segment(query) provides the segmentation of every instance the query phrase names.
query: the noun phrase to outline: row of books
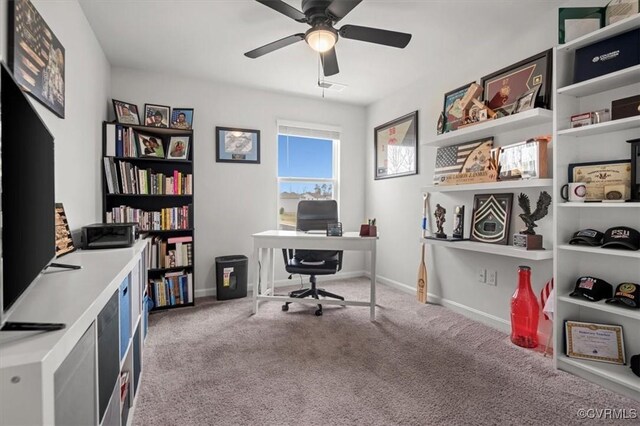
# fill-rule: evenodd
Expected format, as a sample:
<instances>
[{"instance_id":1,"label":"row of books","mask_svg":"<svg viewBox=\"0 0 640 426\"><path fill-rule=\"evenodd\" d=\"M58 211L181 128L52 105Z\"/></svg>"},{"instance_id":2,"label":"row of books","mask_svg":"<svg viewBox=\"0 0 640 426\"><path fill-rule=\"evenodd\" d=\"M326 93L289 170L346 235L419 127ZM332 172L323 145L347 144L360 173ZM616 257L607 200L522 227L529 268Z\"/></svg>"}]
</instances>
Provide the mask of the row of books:
<instances>
[{"instance_id":1,"label":"row of books","mask_svg":"<svg viewBox=\"0 0 640 426\"><path fill-rule=\"evenodd\" d=\"M193 187L193 179L192 174L184 174L177 170L173 171L172 175L166 175L160 172L156 172L151 169L142 169L128 162L122 161L117 161L110 157L104 157L103 160L106 180L109 194L175 195L191 195Z\"/></svg>"},{"instance_id":2,"label":"row of books","mask_svg":"<svg viewBox=\"0 0 640 426\"><path fill-rule=\"evenodd\" d=\"M138 157L136 145L136 140L134 132L132 128L123 126L118 124L107 124L106 129L106 144L107 142L106 151L107 155L121 157Z\"/></svg>"},{"instance_id":3,"label":"row of books","mask_svg":"<svg viewBox=\"0 0 640 426\"><path fill-rule=\"evenodd\" d=\"M177 230L193 228L193 204L184 206L164 208L160 211L147 211L123 205L112 209L106 212L106 223L138 223L141 231Z\"/></svg>"},{"instance_id":4,"label":"row of books","mask_svg":"<svg viewBox=\"0 0 640 426\"><path fill-rule=\"evenodd\" d=\"M193 284L192 273L186 273L183 271L167 273L162 277L150 279L149 284L148 292L153 300L156 307L160 307L185 304L193 302Z\"/></svg>"},{"instance_id":5,"label":"row of books","mask_svg":"<svg viewBox=\"0 0 640 426\"><path fill-rule=\"evenodd\" d=\"M181 267L191 266L193 257L193 236L186 236L174 237L166 239L157 236L152 239L151 246L151 253L149 265L149 269L155 269Z\"/></svg>"}]
</instances>

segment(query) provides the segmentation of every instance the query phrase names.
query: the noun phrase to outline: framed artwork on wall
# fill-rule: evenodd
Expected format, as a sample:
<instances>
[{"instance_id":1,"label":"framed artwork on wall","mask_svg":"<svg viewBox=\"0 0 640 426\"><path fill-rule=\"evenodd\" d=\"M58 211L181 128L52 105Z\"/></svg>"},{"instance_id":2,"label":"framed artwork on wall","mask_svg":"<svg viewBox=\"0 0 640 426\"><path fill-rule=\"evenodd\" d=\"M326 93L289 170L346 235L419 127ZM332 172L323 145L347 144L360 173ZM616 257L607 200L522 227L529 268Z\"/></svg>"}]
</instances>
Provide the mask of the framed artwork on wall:
<instances>
[{"instance_id":1,"label":"framed artwork on wall","mask_svg":"<svg viewBox=\"0 0 640 426\"><path fill-rule=\"evenodd\" d=\"M418 174L418 110L411 113L379 126L375 128L374 132L375 154L375 180L403 176Z\"/></svg>"},{"instance_id":2,"label":"framed artwork on wall","mask_svg":"<svg viewBox=\"0 0 640 426\"><path fill-rule=\"evenodd\" d=\"M9 66L13 73L14 77L23 90L36 99L60 118L65 119L65 49L32 3L28 0L9 1L8 10L9 25L8 38L8 56Z\"/></svg>"},{"instance_id":3,"label":"framed artwork on wall","mask_svg":"<svg viewBox=\"0 0 640 426\"><path fill-rule=\"evenodd\" d=\"M478 194L474 195L474 200L470 240L480 242L507 245L508 241L513 198L513 193L505 193L501 194Z\"/></svg>"},{"instance_id":4,"label":"framed artwork on wall","mask_svg":"<svg viewBox=\"0 0 640 426\"><path fill-rule=\"evenodd\" d=\"M222 127L216 127L216 162L243 163L247 163L260 164L260 131L256 130Z\"/></svg>"},{"instance_id":5,"label":"framed artwork on wall","mask_svg":"<svg viewBox=\"0 0 640 426\"><path fill-rule=\"evenodd\" d=\"M536 86L541 86L533 107L551 108L552 52L552 48L531 57L481 78L481 85L483 89L484 99L488 107L495 111L499 109L510 110L514 107L518 99Z\"/></svg>"}]
</instances>

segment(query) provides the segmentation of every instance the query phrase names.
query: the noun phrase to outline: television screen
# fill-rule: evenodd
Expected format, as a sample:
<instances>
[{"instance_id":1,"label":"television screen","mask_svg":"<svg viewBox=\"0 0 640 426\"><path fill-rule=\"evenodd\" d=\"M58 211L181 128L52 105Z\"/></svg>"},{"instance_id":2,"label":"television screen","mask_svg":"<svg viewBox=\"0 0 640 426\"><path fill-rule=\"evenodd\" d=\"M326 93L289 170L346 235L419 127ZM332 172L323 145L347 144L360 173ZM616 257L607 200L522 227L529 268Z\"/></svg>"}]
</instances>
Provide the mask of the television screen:
<instances>
[{"instance_id":1,"label":"television screen","mask_svg":"<svg viewBox=\"0 0 640 426\"><path fill-rule=\"evenodd\" d=\"M54 184L54 139L3 63L0 78L0 129L2 212L2 310L3 314L1 320L5 322L7 311L33 282L49 262L55 257Z\"/></svg>"}]
</instances>

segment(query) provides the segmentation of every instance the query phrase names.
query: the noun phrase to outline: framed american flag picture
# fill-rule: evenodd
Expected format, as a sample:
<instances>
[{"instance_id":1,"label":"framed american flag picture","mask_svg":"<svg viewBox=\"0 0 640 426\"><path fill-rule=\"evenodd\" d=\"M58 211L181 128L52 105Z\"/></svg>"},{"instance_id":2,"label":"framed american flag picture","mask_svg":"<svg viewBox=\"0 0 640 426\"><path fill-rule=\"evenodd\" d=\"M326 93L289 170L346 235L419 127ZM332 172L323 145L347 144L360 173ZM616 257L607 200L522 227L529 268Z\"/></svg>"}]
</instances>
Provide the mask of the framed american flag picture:
<instances>
[{"instance_id":1,"label":"framed american flag picture","mask_svg":"<svg viewBox=\"0 0 640 426\"><path fill-rule=\"evenodd\" d=\"M445 147L438 148L436 155L436 162L433 180L433 185L440 185L463 184L495 181L497 178L497 172L492 155L493 137L481 139Z\"/></svg>"}]
</instances>

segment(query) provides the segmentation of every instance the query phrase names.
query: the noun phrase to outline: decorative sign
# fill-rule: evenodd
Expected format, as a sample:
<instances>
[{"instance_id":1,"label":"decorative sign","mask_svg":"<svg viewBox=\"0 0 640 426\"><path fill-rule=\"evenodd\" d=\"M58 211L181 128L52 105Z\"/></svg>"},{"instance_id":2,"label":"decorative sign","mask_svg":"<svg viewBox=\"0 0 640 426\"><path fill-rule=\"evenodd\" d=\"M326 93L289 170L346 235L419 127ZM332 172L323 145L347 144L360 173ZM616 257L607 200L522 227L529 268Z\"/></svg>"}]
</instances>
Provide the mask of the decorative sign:
<instances>
[{"instance_id":1,"label":"decorative sign","mask_svg":"<svg viewBox=\"0 0 640 426\"><path fill-rule=\"evenodd\" d=\"M587 192L586 195L586 201L601 201L605 199L605 186L616 185L624 185L630 188L631 180L631 160L616 160L614 161L575 163L569 164L569 181L585 183Z\"/></svg>"},{"instance_id":2,"label":"decorative sign","mask_svg":"<svg viewBox=\"0 0 640 426\"><path fill-rule=\"evenodd\" d=\"M9 63L16 80L24 90L61 118L65 118L65 49L31 2L27 0L16 0L9 3L9 25L14 27L9 29Z\"/></svg>"},{"instance_id":3,"label":"decorative sign","mask_svg":"<svg viewBox=\"0 0 640 426\"><path fill-rule=\"evenodd\" d=\"M474 196L474 206L472 218L472 226L470 238L473 241L488 243L502 244L506 245L508 240L513 196L512 192L503 194L483 194Z\"/></svg>"},{"instance_id":4,"label":"decorative sign","mask_svg":"<svg viewBox=\"0 0 640 426\"><path fill-rule=\"evenodd\" d=\"M606 362L618 364L625 364L625 356L622 326L616 325L607 325L573 321L565 321L566 353L567 356L573 358L580 358L589 360Z\"/></svg>"},{"instance_id":5,"label":"decorative sign","mask_svg":"<svg viewBox=\"0 0 640 426\"><path fill-rule=\"evenodd\" d=\"M438 148L436 156L436 163L433 184L438 185L467 184L485 182L494 182L497 178L497 171L492 156L493 137L486 138L453 146Z\"/></svg>"},{"instance_id":6,"label":"decorative sign","mask_svg":"<svg viewBox=\"0 0 640 426\"><path fill-rule=\"evenodd\" d=\"M70 229L64 208L62 203L55 203L55 239L56 257L62 256L75 250Z\"/></svg>"}]
</instances>

